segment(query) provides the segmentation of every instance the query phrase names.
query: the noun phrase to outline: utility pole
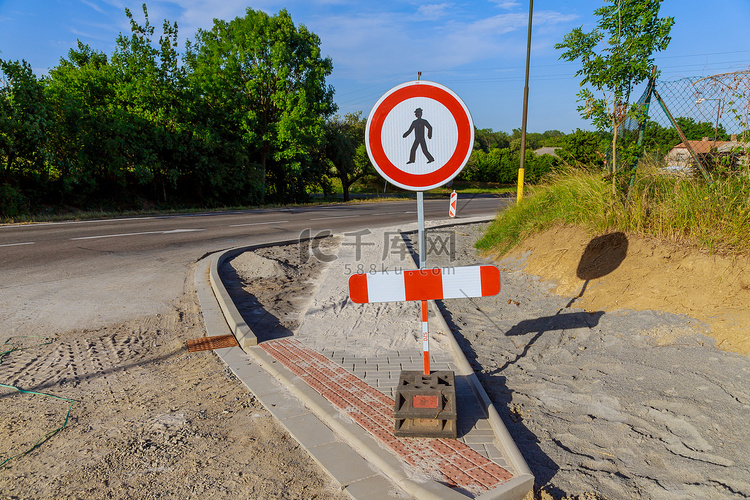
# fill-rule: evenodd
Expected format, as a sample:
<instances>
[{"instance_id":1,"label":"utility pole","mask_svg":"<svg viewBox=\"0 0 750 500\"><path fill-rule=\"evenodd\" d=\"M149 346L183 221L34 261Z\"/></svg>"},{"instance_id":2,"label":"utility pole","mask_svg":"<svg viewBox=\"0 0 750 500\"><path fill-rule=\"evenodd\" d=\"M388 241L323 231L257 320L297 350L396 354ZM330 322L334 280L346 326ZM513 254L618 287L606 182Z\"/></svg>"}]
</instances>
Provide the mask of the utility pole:
<instances>
[{"instance_id":1,"label":"utility pole","mask_svg":"<svg viewBox=\"0 0 750 500\"><path fill-rule=\"evenodd\" d=\"M525 79L523 101L522 123L521 136L520 165L518 173L517 203L520 203L523 197L524 174L525 166L526 135L527 125L528 98L529 88L529 76L532 27L533 5L533 0L529 0L528 34L527 35L527 51L525 73Z\"/></svg>"}]
</instances>

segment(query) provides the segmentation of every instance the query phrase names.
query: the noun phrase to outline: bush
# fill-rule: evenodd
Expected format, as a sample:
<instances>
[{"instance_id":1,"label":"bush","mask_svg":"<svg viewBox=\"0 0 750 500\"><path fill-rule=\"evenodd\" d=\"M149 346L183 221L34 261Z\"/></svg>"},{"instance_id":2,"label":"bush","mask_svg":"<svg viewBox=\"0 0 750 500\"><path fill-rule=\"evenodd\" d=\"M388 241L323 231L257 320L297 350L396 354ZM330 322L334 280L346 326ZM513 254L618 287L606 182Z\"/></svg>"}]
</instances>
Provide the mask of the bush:
<instances>
[{"instance_id":1,"label":"bush","mask_svg":"<svg viewBox=\"0 0 750 500\"><path fill-rule=\"evenodd\" d=\"M6 183L1 185L0 186L0 216L8 218L18 217L20 215L28 213L29 210L27 201L20 191Z\"/></svg>"},{"instance_id":2,"label":"bush","mask_svg":"<svg viewBox=\"0 0 750 500\"><path fill-rule=\"evenodd\" d=\"M487 153L481 150L474 150L466 167L462 172L461 180L476 182L490 182L502 184L512 184L517 182L520 159L519 152L514 152L507 148L494 148ZM541 181L544 176L553 171L557 164L557 159L549 155L539 156L527 149L525 167L525 182L533 184Z\"/></svg>"}]
</instances>

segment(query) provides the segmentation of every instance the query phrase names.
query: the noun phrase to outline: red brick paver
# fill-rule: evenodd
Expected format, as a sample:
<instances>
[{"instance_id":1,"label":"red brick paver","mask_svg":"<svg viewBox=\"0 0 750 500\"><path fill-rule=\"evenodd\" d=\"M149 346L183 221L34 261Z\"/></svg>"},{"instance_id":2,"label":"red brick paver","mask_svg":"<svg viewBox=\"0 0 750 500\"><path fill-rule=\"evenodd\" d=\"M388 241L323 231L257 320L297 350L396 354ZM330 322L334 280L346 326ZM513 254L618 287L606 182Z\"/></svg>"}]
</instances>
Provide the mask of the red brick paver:
<instances>
[{"instance_id":1,"label":"red brick paver","mask_svg":"<svg viewBox=\"0 0 750 500\"><path fill-rule=\"evenodd\" d=\"M395 438L393 427L394 401L321 354L306 347L297 339L287 338L263 343L259 346L297 375L337 407L348 414L360 425L383 442L407 462L431 474L440 473L448 486L462 488L473 494L478 494L496 487L513 478L511 473L459 441L443 439Z\"/></svg>"},{"instance_id":2,"label":"red brick paver","mask_svg":"<svg viewBox=\"0 0 750 500\"><path fill-rule=\"evenodd\" d=\"M194 352L239 346L234 335L228 335L212 336L186 340L186 347L189 352Z\"/></svg>"}]
</instances>

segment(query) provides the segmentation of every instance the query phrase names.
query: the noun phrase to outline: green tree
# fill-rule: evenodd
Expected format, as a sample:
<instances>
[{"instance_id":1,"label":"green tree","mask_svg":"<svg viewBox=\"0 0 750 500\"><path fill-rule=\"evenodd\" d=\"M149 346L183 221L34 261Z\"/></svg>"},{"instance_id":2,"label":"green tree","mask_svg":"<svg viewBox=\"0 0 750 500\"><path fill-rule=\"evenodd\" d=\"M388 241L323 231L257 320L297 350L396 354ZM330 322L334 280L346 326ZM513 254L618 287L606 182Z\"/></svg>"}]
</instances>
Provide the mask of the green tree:
<instances>
[{"instance_id":1,"label":"green tree","mask_svg":"<svg viewBox=\"0 0 750 500\"><path fill-rule=\"evenodd\" d=\"M681 142L677 131L671 126L667 127L663 127L658 123L648 119L645 125L643 139L643 144L644 150L654 152L660 157L665 155L675 146Z\"/></svg>"},{"instance_id":2,"label":"green tree","mask_svg":"<svg viewBox=\"0 0 750 500\"><path fill-rule=\"evenodd\" d=\"M558 130L546 130L542 135L541 147L555 147L560 146L566 134Z\"/></svg>"},{"instance_id":3,"label":"green tree","mask_svg":"<svg viewBox=\"0 0 750 500\"><path fill-rule=\"evenodd\" d=\"M45 98L43 82L36 78L29 63L25 61L0 61L0 135L0 155L5 162L0 173L0 184L11 183L25 177L42 176L46 175L46 150L48 129L50 116L48 104Z\"/></svg>"},{"instance_id":4,"label":"green tree","mask_svg":"<svg viewBox=\"0 0 750 500\"><path fill-rule=\"evenodd\" d=\"M325 142L324 155L331 165L332 174L341 180L344 201L348 201L350 197L349 190L352 184L366 175L374 172L364 147L366 121L361 112L347 113L343 119L337 115L327 121L325 127ZM364 158L362 153L364 148Z\"/></svg>"},{"instance_id":5,"label":"green tree","mask_svg":"<svg viewBox=\"0 0 750 500\"><path fill-rule=\"evenodd\" d=\"M575 75L583 77L580 85L592 87L582 89L578 95L582 104L577 108L584 118L590 119L599 130L612 130L612 159L611 171L614 175L617 171L617 147L618 127L629 117L642 120L642 110L629 102L632 89L652 75L653 62L652 53L666 49L671 39L669 34L674 21L673 17L658 18L661 0L607 0L607 4L594 12L599 18L596 28L587 33L579 26L565 36L562 43L556 44L555 48L566 50L560 58L569 61L580 60L582 68ZM616 188L613 174L613 190ZM594 92L602 96L597 98Z\"/></svg>"},{"instance_id":6,"label":"green tree","mask_svg":"<svg viewBox=\"0 0 750 500\"><path fill-rule=\"evenodd\" d=\"M532 151L543 146L544 137L543 134L532 132L527 132L526 137L526 147L528 151ZM510 147L512 151L520 152L521 142L521 136L522 130L519 128L513 130L510 142Z\"/></svg>"},{"instance_id":7,"label":"green tree","mask_svg":"<svg viewBox=\"0 0 750 500\"><path fill-rule=\"evenodd\" d=\"M209 108L212 128L229 137L238 134L248 160L259 166L261 189L277 201L290 201L306 197L306 187L324 174L322 165L314 159L314 151L322 145L325 118L334 112L333 91L324 80L332 71L332 60L320 56L320 38L302 25L296 27L287 11L283 10L274 16L248 8L245 15L230 21L215 20L212 30L199 30L194 43L188 44L185 62L190 71L190 82L198 92L203 106Z\"/></svg>"},{"instance_id":8,"label":"green tree","mask_svg":"<svg viewBox=\"0 0 750 500\"><path fill-rule=\"evenodd\" d=\"M556 169L559 163L559 158L546 154L538 155L532 151L527 150L526 153L525 165L526 172L525 177L525 181L531 184L539 183L544 177L555 169Z\"/></svg>"},{"instance_id":9,"label":"green tree","mask_svg":"<svg viewBox=\"0 0 750 500\"><path fill-rule=\"evenodd\" d=\"M675 120L685 135L688 140L700 140L706 136L710 140L714 140L714 136L719 141L729 140L729 134L727 134L723 124L719 123L717 128L715 123L707 122L696 122L692 117L678 117Z\"/></svg>"},{"instance_id":10,"label":"green tree","mask_svg":"<svg viewBox=\"0 0 750 500\"><path fill-rule=\"evenodd\" d=\"M605 155L607 139L603 133L598 132L584 131L578 128L574 133L568 134L563 138L560 144L561 149L556 152L563 162L570 166L583 168L586 169L594 167L598 168L603 166Z\"/></svg>"},{"instance_id":11,"label":"green tree","mask_svg":"<svg viewBox=\"0 0 750 500\"><path fill-rule=\"evenodd\" d=\"M124 179L127 137L121 125L125 111L116 104L115 82L114 73L105 54L95 51L79 41L77 49L70 49L67 58L61 58L57 66L51 69L45 90L53 115L53 127L50 136L50 148L54 186L57 196L56 203L84 206L102 196L102 186L109 180L109 188L124 188Z\"/></svg>"},{"instance_id":12,"label":"green tree","mask_svg":"<svg viewBox=\"0 0 750 500\"><path fill-rule=\"evenodd\" d=\"M129 118L129 135L135 140L131 151L128 172L141 185L149 184L153 188L158 187L162 198L166 201L168 188L174 189L180 174L180 163L177 158L183 146L178 130L180 104L184 102L185 73L179 62L177 47L178 28L176 23L163 22L163 31L157 44L154 40L155 28L150 22L145 2L142 6L144 21L142 25L136 21L130 10L126 8L125 12L131 27L131 35L118 35L116 42L116 49L111 58L111 63L116 79L116 98L121 108L127 110Z\"/></svg>"},{"instance_id":13,"label":"green tree","mask_svg":"<svg viewBox=\"0 0 750 500\"><path fill-rule=\"evenodd\" d=\"M474 150L466 166L461 174L462 178L469 181L484 182L493 182L506 184L512 182L517 172L518 165L518 161L515 154L508 148L492 148L488 153L480 149Z\"/></svg>"},{"instance_id":14,"label":"green tree","mask_svg":"<svg viewBox=\"0 0 750 500\"><path fill-rule=\"evenodd\" d=\"M487 153L496 148L506 148L510 146L509 136L504 132L498 131L494 131L490 128L482 129L475 128L475 141L474 148L475 150L480 149L486 153Z\"/></svg>"},{"instance_id":15,"label":"green tree","mask_svg":"<svg viewBox=\"0 0 750 500\"><path fill-rule=\"evenodd\" d=\"M655 152L660 156L667 154L670 150L681 142L679 135L673 126L663 127L658 123L650 120L646 122L643 141L644 149ZM727 141L730 137L721 123L717 128L715 123L705 122L696 122L692 117L678 117L674 119L685 135L688 140L700 140L706 136L711 140Z\"/></svg>"}]
</instances>

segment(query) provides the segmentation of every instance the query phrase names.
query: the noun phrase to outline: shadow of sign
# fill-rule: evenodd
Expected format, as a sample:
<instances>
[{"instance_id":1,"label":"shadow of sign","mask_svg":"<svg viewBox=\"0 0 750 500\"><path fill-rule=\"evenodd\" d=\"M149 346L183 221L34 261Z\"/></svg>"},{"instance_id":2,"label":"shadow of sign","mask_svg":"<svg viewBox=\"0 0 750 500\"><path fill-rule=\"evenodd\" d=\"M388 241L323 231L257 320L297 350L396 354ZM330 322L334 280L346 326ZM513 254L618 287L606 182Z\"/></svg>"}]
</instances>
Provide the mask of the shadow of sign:
<instances>
[{"instance_id":1,"label":"shadow of sign","mask_svg":"<svg viewBox=\"0 0 750 500\"><path fill-rule=\"evenodd\" d=\"M583 295L590 281L608 275L619 267L627 255L628 243L626 235L620 231L593 238L583 251L576 270L576 277L585 281L578 295L572 298L566 306L553 315L522 320L508 329L500 326L492 315L495 311L484 311L473 301L474 305L499 332L505 331L505 337L512 338L531 336L522 339L520 345L513 344L519 351L501 366L490 370L484 370L480 363L479 358L470 341L464 337L459 326L453 320L452 315L443 305L439 304L453 333L488 393L492 401L520 448L535 477L537 486L545 484L556 475L559 467L552 458L545 453L539 445L539 440L535 434L523 424L523 419L515 415L513 408L513 391L508 386L503 371L528 355L530 349L546 333L556 331L573 331L577 329L596 327L605 313L601 311L591 313L584 311L569 311L572 304Z\"/></svg>"},{"instance_id":2,"label":"shadow of sign","mask_svg":"<svg viewBox=\"0 0 750 500\"><path fill-rule=\"evenodd\" d=\"M514 364L527 355L529 350L544 333L557 330L573 330L581 328L591 328L596 327L604 314L603 310L592 313L587 312L559 313L551 316L521 321L506 332L506 336L522 336L532 333L536 333L525 345L522 352L516 355L515 358L509 360L502 366L487 373L491 375L501 372L510 365Z\"/></svg>"},{"instance_id":3,"label":"shadow of sign","mask_svg":"<svg viewBox=\"0 0 750 500\"><path fill-rule=\"evenodd\" d=\"M627 256L628 244L627 236L621 232L615 232L594 238L589 242L582 255L576 270L576 276L580 279L585 281L583 286L578 296L572 299L568 306L569 308L574 301L583 296L588 285L591 280L598 279L607 275L617 269Z\"/></svg>"},{"instance_id":4,"label":"shadow of sign","mask_svg":"<svg viewBox=\"0 0 750 500\"><path fill-rule=\"evenodd\" d=\"M563 313L564 310L570 308L577 299L582 297L590 281L606 276L618 268L627 255L628 240L625 234L621 232L616 232L594 238L587 245L579 261L576 271L576 276L585 281L578 295L570 300L566 307L552 316L521 321L506 332L506 336L518 336L530 333L537 332L527 343L522 352L492 373L500 372L509 365L515 363L526 355L529 349L541 336L546 331L596 326L604 312L587 313L589 312Z\"/></svg>"}]
</instances>

